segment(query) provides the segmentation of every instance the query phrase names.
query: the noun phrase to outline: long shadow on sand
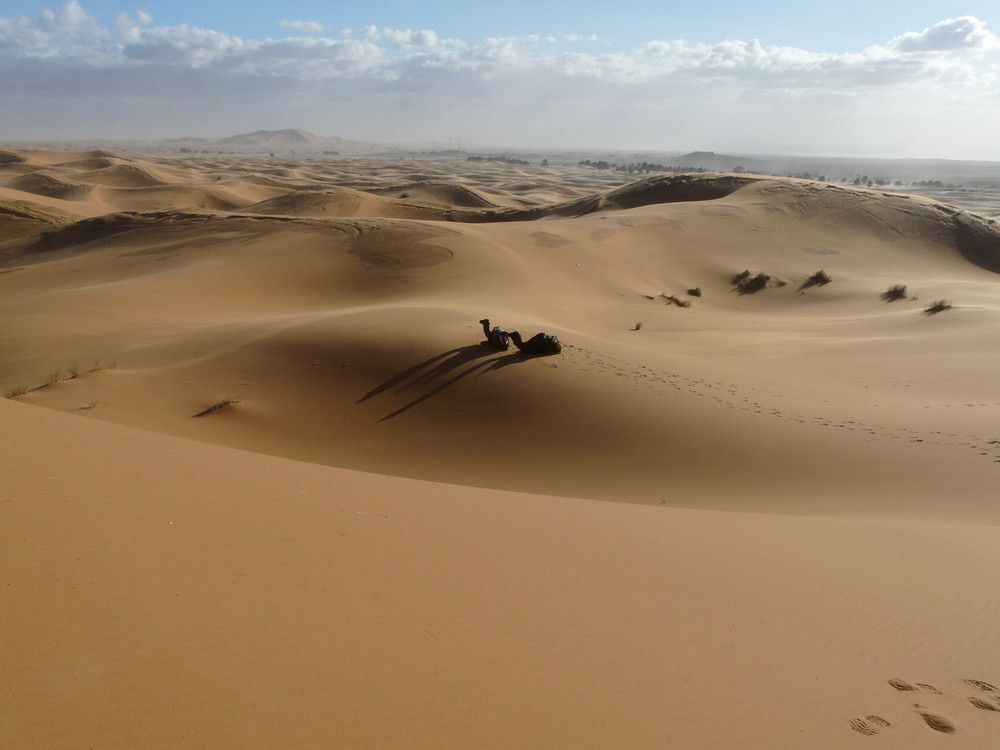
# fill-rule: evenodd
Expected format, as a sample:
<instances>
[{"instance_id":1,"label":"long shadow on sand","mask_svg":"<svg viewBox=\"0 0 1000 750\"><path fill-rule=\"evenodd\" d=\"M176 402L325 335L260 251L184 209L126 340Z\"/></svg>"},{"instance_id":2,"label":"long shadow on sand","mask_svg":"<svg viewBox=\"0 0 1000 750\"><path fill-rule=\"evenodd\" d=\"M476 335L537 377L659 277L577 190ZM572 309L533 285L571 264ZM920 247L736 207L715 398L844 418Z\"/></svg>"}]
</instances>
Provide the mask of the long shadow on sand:
<instances>
[{"instance_id":1,"label":"long shadow on sand","mask_svg":"<svg viewBox=\"0 0 1000 750\"><path fill-rule=\"evenodd\" d=\"M506 353L499 352L483 344L476 344L453 349L434 356L401 372L368 392L355 403L360 403L392 389L399 393L412 389L429 388L408 403L383 417L378 421L384 421L398 416L449 387L458 381L476 372L481 374L532 358L520 352Z\"/></svg>"}]
</instances>

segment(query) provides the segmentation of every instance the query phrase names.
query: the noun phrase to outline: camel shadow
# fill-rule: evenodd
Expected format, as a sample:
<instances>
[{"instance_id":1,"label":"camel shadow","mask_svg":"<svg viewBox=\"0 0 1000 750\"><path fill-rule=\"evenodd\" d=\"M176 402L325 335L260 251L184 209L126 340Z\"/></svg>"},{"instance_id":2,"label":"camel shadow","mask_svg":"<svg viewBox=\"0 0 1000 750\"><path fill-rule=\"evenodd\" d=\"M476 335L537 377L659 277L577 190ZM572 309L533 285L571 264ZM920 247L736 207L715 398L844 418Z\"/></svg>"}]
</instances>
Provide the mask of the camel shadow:
<instances>
[{"instance_id":1,"label":"camel shadow","mask_svg":"<svg viewBox=\"0 0 1000 750\"><path fill-rule=\"evenodd\" d=\"M482 343L461 347L443 352L404 370L369 391L355 403L361 403L391 390L399 394L411 389L428 389L401 407L379 419L384 421L398 416L436 395L462 379L476 373L482 374L531 358L519 352L504 353Z\"/></svg>"}]
</instances>

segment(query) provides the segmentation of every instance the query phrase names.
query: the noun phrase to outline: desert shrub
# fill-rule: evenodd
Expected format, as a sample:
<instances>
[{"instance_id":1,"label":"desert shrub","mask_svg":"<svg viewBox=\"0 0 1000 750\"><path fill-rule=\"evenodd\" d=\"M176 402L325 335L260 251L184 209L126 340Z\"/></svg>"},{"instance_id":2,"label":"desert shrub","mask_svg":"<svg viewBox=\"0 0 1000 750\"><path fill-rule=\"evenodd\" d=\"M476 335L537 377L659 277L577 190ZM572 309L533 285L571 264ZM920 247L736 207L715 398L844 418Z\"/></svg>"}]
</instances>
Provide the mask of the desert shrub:
<instances>
[{"instance_id":1,"label":"desert shrub","mask_svg":"<svg viewBox=\"0 0 1000 750\"><path fill-rule=\"evenodd\" d=\"M805 282L799 287L798 291L802 292L807 289L814 286L824 286L832 281L831 277L824 271L820 270L809 276Z\"/></svg>"},{"instance_id":2,"label":"desert shrub","mask_svg":"<svg viewBox=\"0 0 1000 750\"><path fill-rule=\"evenodd\" d=\"M672 303L682 308L686 308L691 306L691 302L686 300L682 300L675 295L668 295L664 293L661 293L660 297L662 297L666 300L668 304Z\"/></svg>"},{"instance_id":3,"label":"desert shrub","mask_svg":"<svg viewBox=\"0 0 1000 750\"><path fill-rule=\"evenodd\" d=\"M890 302L907 298L907 287L904 285L898 284L888 288L881 296L881 299L887 302Z\"/></svg>"},{"instance_id":4,"label":"desert shrub","mask_svg":"<svg viewBox=\"0 0 1000 750\"><path fill-rule=\"evenodd\" d=\"M771 280L770 275L763 273L759 273L755 276L748 276L744 278L736 285L740 294L751 294L766 288Z\"/></svg>"},{"instance_id":5,"label":"desert shrub","mask_svg":"<svg viewBox=\"0 0 1000 750\"><path fill-rule=\"evenodd\" d=\"M932 315L952 308L952 304L943 299L934 302L927 306L924 311L927 315Z\"/></svg>"},{"instance_id":6,"label":"desert shrub","mask_svg":"<svg viewBox=\"0 0 1000 750\"><path fill-rule=\"evenodd\" d=\"M702 291L699 287L695 287L687 290L687 295L695 297L702 297Z\"/></svg>"},{"instance_id":7,"label":"desert shrub","mask_svg":"<svg viewBox=\"0 0 1000 750\"><path fill-rule=\"evenodd\" d=\"M222 409L240 401L240 399L236 397L231 397L222 400L194 415L194 417L202 417L217 412Z\"/></svg>"}]
</instances>

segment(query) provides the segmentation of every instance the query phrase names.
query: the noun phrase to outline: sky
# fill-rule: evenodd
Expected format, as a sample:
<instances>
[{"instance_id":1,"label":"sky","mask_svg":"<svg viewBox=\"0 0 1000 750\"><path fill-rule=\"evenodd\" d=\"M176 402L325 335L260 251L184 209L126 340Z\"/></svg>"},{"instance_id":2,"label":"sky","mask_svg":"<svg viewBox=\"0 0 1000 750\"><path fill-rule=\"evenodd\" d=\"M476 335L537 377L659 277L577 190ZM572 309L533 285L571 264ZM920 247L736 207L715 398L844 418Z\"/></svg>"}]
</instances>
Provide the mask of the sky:
<instances>
[{"instance_id":1,"label":"sky","mask_svg":"<svg viewBox=\"0 0 1000 750\"><path fill-rule=\"evenodd\" d=\"M620 7L607 2L575 1L370 0L366 3L295 0L254 8L242 3L183 0L70 0L62 4L38 0L0 0L0 141L219 137L265 129L300 128L320 135L395 143L454 142L506 149L550 148L943 158L1000 160L1000 2L921 0L703 0L699 2L635 0Z\"/></svg>"}]
</instances>

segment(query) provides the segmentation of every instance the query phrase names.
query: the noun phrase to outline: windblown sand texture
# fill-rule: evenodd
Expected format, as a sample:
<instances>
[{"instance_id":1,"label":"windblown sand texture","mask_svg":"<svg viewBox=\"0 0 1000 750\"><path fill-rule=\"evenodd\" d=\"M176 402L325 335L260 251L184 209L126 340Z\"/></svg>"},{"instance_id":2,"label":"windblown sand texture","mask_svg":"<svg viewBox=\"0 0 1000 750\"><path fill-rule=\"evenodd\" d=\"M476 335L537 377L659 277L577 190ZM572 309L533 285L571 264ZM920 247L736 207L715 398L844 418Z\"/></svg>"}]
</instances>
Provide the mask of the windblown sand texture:
<instances>
[{"instance_id":1,"label":"windblown sand texture","mask_svg":"<svg viewBox=\"0 0 1000 750\"><path fill-rule=\"evenodd\" d=\"M924 199L790 179L714 174L632 178L586 167L524 167L498 163L242 159L126 159L110 154L0 150L0 392L0 605L0 746L59 748L492 747L865 748L996 748L1000 739L1000 395L1000 227L971 213ZM536 358L484 347L480 317L528 337L542 330L562 339L561 355ZM742 270L768 277L756 292L733 284ZM906 285L904 299L882 298L892 285ZM938 299L953 306L933 315L924 310Z\"/></svg>"}]
</instances>

